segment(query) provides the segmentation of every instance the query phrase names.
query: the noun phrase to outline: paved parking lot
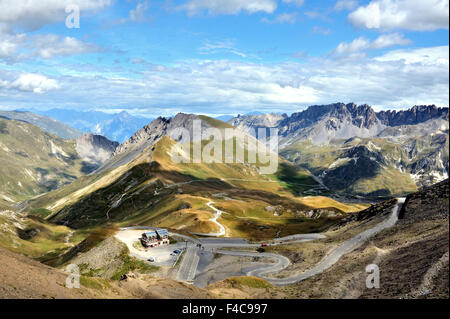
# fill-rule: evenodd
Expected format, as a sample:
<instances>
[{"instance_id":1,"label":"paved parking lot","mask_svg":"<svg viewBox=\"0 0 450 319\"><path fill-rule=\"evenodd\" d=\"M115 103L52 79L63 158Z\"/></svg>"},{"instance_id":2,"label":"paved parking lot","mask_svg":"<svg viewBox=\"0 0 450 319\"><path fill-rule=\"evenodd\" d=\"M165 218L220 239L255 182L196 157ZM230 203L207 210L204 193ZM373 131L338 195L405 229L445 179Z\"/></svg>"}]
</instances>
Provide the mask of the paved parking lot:
<instances>
[{"instance_id":1,"label":"paved parking lot","mask_svg":"<svg viewBox=\"0 0 450 319\"><path fill-rule=\"evenodd\" d=\"M126 244L129 250L131 255L139 259L146 260L151 257L156 257L156 262L151 263L158 266L171 266L175 261L177 257L175 256L171 256L171 253L176 249L181 249L185 247L185 242L179 242L167 246L163 246L145 249L137 249L133 244L139 241L139 239L145 230L128 229L130 230L122 230L116 233L115 237Z\"/></svg>"}]
</instances>

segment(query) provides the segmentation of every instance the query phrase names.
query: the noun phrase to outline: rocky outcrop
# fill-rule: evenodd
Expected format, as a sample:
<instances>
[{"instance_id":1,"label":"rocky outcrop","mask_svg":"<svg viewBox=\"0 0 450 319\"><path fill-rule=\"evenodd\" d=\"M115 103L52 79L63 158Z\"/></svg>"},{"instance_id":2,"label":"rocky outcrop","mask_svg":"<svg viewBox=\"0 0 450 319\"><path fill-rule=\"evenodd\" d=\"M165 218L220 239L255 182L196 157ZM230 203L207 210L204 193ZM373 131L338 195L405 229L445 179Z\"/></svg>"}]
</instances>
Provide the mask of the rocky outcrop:
<instances>
[{"instance_id":1,"label":"rocky outcrop","mask_svg":"<svg viewBox=\"0 0 450 319\"><path fill-rule=\"evenodd\" d=\"M309 107L303 111L294 113L290 116L285 115L268 114L253 116L238 116L228 122L241 130L248 131L262 127L269 127L278 128L281 144L290 144L294 141L303 140L310 140L316 144L328 143L331 139L347 139L356 136L366 137L375 135L382 131L385 127L377 117L375 112L369 105L357 105L353 103L346 104L342 103L337 103L328 105L314 105Z\"/></svg>"},{"instance_id":2,"label":"rocky outcrop","mask_svg":"<svg viewBox=\"0 0 450 319\"><path fill-rule=\"evenodd\" d=\"M445 119L448 121L449 117L449 108L439 108L435 105L421 105L419 106L415 106L410 109L397 111L395 110L381 111L376 114L383 124L389 126L412 125L423 123L432 119L436 119L440 118Z\"/></svg>"},{"instance_id":3,"label":"rocky outcrop","mask_svg":"<svg viewBox=\"0 0 450 319\"><path fill-rule=\"evenodd\" d=\"M200 120L199 116L191 114L178 113L175 117L171 118L159 117L138 131L126 141L119 146L114 154L115 156L134 149L142 149L154 143L164 136L169 136L178 142L182 143L189 142L189 137L183 136L176 133L178 129L185 129L189 132L191 137L193 137L193 120ZM211 126L206 122L202 120L202 132L207 128Z\"/></svg>"},{"instance_id":4,"label":"rocky outcrop","mask_svg":"<svg viewBox=\"0 0 450 319\"><path fill-rule=\"evenodd\" d=\"M85 161L91 164L99 166L109 160L119 144L118 142L111 141L104 137L100 135L88 134L84 134L84 135L76 139L76 150L79 156Z\"/></svg>"},{"instance_id":5,"label":"rocky outcrop","mask_svg":"<svg viewBox=\"0 0 450 319\"><path fill-rule=\"evenodd\" d=\"M308 107L305 111L294 113L279 124L283 129L282 134L286 135L301 128L312 126L324 119L326 119L325 124L328 130L334 129L335 131L338 127L339 123L348 122L357 127L369 129L378 124L378 120L374 111L369 105L362 105L358 106L353 103L346 104L340 103L334 103L336 104L324 105L316 105Z\"/></svg>"},{"instance_id":6,"label":"rocky outcrop","mask_svg":"<svg viewBox=\"0 0 450 319\"><path fill-rule=\"evenodd\" d=\"M252 135L256 136L257 132L259 128L275 128L279 126L281 121L282 121L288 117L287 114L279 115L281 114L270 113L272 114L249 115L243 116L239 115L236 117L228 121L228 123L241 130L245 132L251 133Z\"/></svg>"},{"instance_id":7,"label":"rocky outcrop","mask_svg":"<svg viewBox=\"0 0 450 319\"><path fill-rule=\"evenodd\" d=\"M172 118L159 117L141 129L128 139L117 147L111 159L96 172L99 172L109 168L114 168L125 164L131 161L149 147L158 141L164 136L168 136L172 139L183 144L191 141L194 137L193 126L194 120L201 120L201 132L195 132L197 133L204 134L205 130L213 126L208 121L212 119L199 116L192 114L179 113ZM179 133L179 129L183 129L189 132L188 136ZM223 122L217 121L218 122L224 124Z\"/></svg>"},{"instance_id":8,"label":"rocky outcrop","mask_svg":"<svg viewBox=\"0 0 450 319\"><path fill-rule=\"evenodd\" d=\"M262 127L279 128L280 144L287 145L303 140L309 140L315 144L326 144L334 139L346 139L354 137L374 137L379 135L388 136L396 136L402 134L411 135L405 125L416 125L424 123L423 127L415 127L413 131L418 131L424 135L445 125L444 120L448 121L448 108L439 108L434 105L424 106L416 106L406 111L387 111L375 112L373 108L367 104L359 105L352 103L335 103L327 105L312 105L303 111L294 113L290 116L273 114L267 114L248 116L241 116L231 119L228 123L244 131L248 131Z\"/></svg>"}]
</instances>

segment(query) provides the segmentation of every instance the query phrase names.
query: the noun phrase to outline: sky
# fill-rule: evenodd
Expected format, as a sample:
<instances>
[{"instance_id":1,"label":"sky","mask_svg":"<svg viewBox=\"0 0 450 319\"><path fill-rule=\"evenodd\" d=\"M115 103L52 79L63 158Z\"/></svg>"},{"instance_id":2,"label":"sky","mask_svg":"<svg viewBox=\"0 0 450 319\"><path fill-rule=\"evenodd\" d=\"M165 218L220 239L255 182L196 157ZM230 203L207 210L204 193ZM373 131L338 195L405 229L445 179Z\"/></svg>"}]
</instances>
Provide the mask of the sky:
<instances>
[{"instance_id":1,"label":"sky","mask_svg":"<svg viewBox=\"0 0 450 319\"><path fill-rule=\"evenodd\" d=\"M310 105L340 102L372 105L376 109L403 109L422 104L449 105L449 0L443 0L140 0L0 0L0 109L37 109L62 108L80 110L98 110L113 113L125 110L132 114L150 117L172 115L179 112L213 115L240 114L254 111L295 113ZM74 15L79 8L79 24Z\"/></svg>"}]
</instances>

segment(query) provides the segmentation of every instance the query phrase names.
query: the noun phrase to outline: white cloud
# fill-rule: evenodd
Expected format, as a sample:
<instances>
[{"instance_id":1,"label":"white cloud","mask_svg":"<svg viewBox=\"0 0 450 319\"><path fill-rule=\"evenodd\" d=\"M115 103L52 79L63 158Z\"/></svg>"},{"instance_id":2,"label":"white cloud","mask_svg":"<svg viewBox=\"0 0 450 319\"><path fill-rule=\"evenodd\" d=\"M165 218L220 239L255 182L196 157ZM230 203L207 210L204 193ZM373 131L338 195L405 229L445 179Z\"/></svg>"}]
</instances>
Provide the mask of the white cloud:
<instances>
[{"instance_id":1,"label":"white cloud","mask_svg":"<svg viewBox=\"0 0 450 319\"><path fill-rule=\"evenodd\" d=\"M360 37L355 39L350 43L344 42L340 43L337 48L332 52L338 54L350 54L359 52L364 51L370 49L381 49L398 45L406 45L411 43L411 41L403 37L403 35L396 33L386 34L381 35L373 41L371 41L364 37Z\"/></svg>"},{"instance_id":2,"label":"white cloud","mask_svg":"<svg viewBox=\"0 0 450 319\"><path fill-rule=\"evenodd\" d=\"M292 24L296 23L297 19L297 14L295 13L283 13L277 15L272 19L267 18L265 17L261 19L262 22L269 23L278 23L282 24L285 23Z\"/></svg>"},{"instance_id":3,"label":"white cloud","mask_svg":"<svg viewBox=\"0 0 450 319\"><path fill-rule=\"evenodd\" d=\"M372 0L368 5L359 7L348 16L351 23L358 27L370 29L376 29L389 30L397 28L418 31L430 31L438 29L449 29L449 0Z\"/></svg>"},{"instance_id":4,"label":"white cloud","mask_svg":"<svg viewBox=\"0 0 450 319\"><path fill-rule=\"evenodd\" d=\"M80 54L90 52L95 52L99 50L95 45L83 42L75 38L71 37L65 37L61 39L56 35L48 34L50 35L39 35L35 36L34 40L32 45L35 53L41 57L46 59L51 58L55 56L64 56Z\"/></svg>"},{"instance_id":5,"label":"white cloud","mask_svg":"<svg viewBox=\"0 0 450 319\"><path fill-rule=\"evenodd\" d=\"M3 25L3 28L7 28L11 29L16 27L20 27L29 30L33 30L41 28L46 24L65 20L67 13L65 13L65 8L69 5L78 5L82 13L90 13L104 8L110 5L112 1L110 0L41 0L37 1L21 0L2 0L0 3L0 25Z\"/></svg>"},{"instance_id":6,"label":"white cloud","mask_svg":"<svg viewBox=\"0 0 450 319\"><path fill-rule=\"evenodd\" d=\"M371 48L376 49L380 49L389 47L397 45L407 45L411 43L412 42L408 39L404 38L402 34L397 33L394 33L390 34L385 34L381 35L375 40L371 43Z\"/></svg>"},{"instance_id":7,"label":"white cloud","mask_svg":"<svg viewBox=\"0 0 450 319\"><path fill-rule=\"evenodd\" d=\"M304 0L282 0L284 3L293 4L299 7L303 5L304 4Z\"/></svg>"},{"instance_id":8,"label":"white cloud","mask_svg":"<svg viewBox=\"0 0 450 319\"><path fill-rule=\"evenodd\" d=\"M25 34L0 34L0 59L2 58L7 61L12 61L16 62L37 57L38 56L45 59L52 58L56 56L65 56L74 55L92 52L97 52L101 50L100 48L93 44L84 42L72 37L66 37L62 38L57 35L52 34L28 36Z\"/></svg>"},{"instance_id":9,"label":"white cloud","mask_svg":"<svg viewBox=\"0 0 450 319\"><path fill-rule=\"evenodd\" d=\"M138 22L143 22L149 20L148 16L147 18L146 16L146 12L148 8L148 2L146 1L142 2L139 2L136 7L136 8L130 11L129 13L129 17L131 21Z\"/></svg>"},{"instance_id":10,"label":"white cloud","mask_svg":"<svg viewBox=\"0 0 450 319\"><path fill-rule=\"evenodd\" d=\"M17 52L17 51L20 46L26 39L26 35L22 33L20 34L5 34L1 32L0 33L0 58L6 58L10 57Z\"/></svg>"},{"instance_id":11,"label":"white cloud","mask_svg":"<svg viewBox=\"0 0 450 319\"><path fill-rule=\"evenodd\" d=\"M243 11L250 14L261 12L272 13L277 9L277 4L275 0L189 0L188 2L178 7L178 9L186 11L189 16L192 16L201 13L205 11L209 14L215 15L218 14L238 14Z\"/></svg>"},{"instance_id":12,"label":"white cloud","mask_svg":"<svg viewBox=\"0 0 450 319\"><path fill-rule=\"evenodd\" d=\"M336 11L351 10L355 8L358 5L358 1L354 0L341 0L337 1L334 7L335 12Z\"/></svg>"},{"instance_id":13,"label":"white cloud","mask_svg":"<svg viewBox=\"0 0 450 319\"><path fill-rule=\"evenodd\" d=\"M264 111L278 111L289 112L306 105L328 103L345 100L385 107L404 107L419 104L427 104L448 105L449 93L448 46L440 47L390 51L376 57L360 57L349 59L336 59L332 57L316 58L305 57L301 63L288 62L267 64L224 60L214 61L191 61L156 69L142 64L142 70L139 77L109 74L107 70L99 69L98 74L66 76L62 76L55 79L61 84L60 89L49 94L41 95L38 100L20 92L16 97L0 88L0 104L24 107L32 105L36 107L62 107L83 108L95 101L96 105L106 108L125 108L138 106L155 113L167 114L169 105L171 113L178 111L204 113L222 112L225 106L230 113L241 113L256 109ZM5 72L0 70L0 79L7 79Z\"/></svg>"},{"instance_id":14,"label":"white cloud","mask_svg":"<svg viewBox=\"0 0 450 319\"><path fill-rule=\"evenodd\" d=\"M112 3L112 0L41 0L37 1L17 0L0 0L0 58L10 62L14 62L36 56L44 58L50 58L57 55L68 55L96 51L99 49L93 45L83 42L72 37L66 37L61 39L55 35L36 35L28 36L24 33L20 33L16 28L21 28L27 31L35 30L40 28L49 23L64 21L68 14L64 11L68 5L75 5L79 6L82 17L90 13L95 12L108 6Z\"/></svg>"},{"instance_id":15,"label":"white cloud","mask_svg":"<svg viewBox=\"0 0 450 319\"><path fill-rule=\"evenodd\" d=\"M418 63L424 65L430 65L446 67L448 68L449 58L449 46L440 46L438 47L423 48L412 50L394 50L387 53L379 57L374 58L378 61L400 61L406 65Z\"/></svg>"},{"instance_id":16,"label":"white cloud","mask_svg":"<svg viewBox=\"0 0 450 319\"><path fill-rule=\"evenodd\" d=\"M13 88L21 91L37 93L43 93L52 90L58 89L59 85L57 81L53 79L47 78L46 76L42 75L29 73L25 73L20 75L16 80L7 86L9 88Z\"/></svg>"}]
</instances>

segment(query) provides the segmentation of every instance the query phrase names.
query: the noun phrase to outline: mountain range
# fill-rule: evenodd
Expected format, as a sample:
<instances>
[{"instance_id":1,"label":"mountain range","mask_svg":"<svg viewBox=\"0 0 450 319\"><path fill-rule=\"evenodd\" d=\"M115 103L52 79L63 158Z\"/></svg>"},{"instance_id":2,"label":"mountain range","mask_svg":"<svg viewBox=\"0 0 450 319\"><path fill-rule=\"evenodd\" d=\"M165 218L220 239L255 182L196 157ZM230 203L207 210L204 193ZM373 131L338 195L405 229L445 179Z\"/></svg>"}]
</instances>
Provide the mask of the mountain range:
<instances>
[{"instance_id":1,"label":"mountain range","mask_svg":"<svg viewBox=\"0 0 450 319\"><path fill-rule=\"evenodd\" d=\"M107 113L99 111L80 111L65 109L55 109L43 110L31 109L28 111L38 114L50 117L85 133L90 133L98 135L102 135L113 141L122 142L126 140L146 124L150 123L152 119L134 116L125 111L118 113Z\"/></svg>"},{"instance_id":2,"label":"mountain range","mask_svg":"<svg viewBox=\"0 0 450 319\"><path fill-rule=\"evenodd\" d=\"M73 139L83 135L83 132L59 121L58 121L51 117L38 114L26 111L0 111L0 117L5 119L21 121L29 123L37 126L47 133L54 134L64 139Z\"/></svg>"},{"instance_id":3,"label":"mountain range","mask_svg":"<svg viewBox=\"0 0 450 319\"><path fill-rule=\"evenodd\" d=\"M215 296L235 294L242 297L277 298L361 296L380 297L449 296L444 286L447 277L437 280L431 274L445 275L448 265L448 180L429 187L425 186L444 178L448 172L448 109L431 106L413 108L407 111L378 113L368 106L335 104L327 106L315 106L300 113L238 116L227 123L206 116L180 113L170 118L160 117L145 125L120 144L99 135L87 134L71 139L63 139L23 120L0 118L0 181L3 187L0 193L0 264L13 264L35 282L46 274L61 281L63 268L70 262L80 266L83 294L104 297L112 293L135 297L143 296L130 287L144 287L138 291L179 285L178 296ZM229 163L174 162L171 155L180 150L183 143L206 145L210 140L206 135L198 141L185 140L177 129L183 128L192 133L194 120L202 120L202 133L211 127L221 132L236 125L249 134L255 128L278 128L281 144L278 170L274 174L262 175L260 162L233 161ZM176 234L172 240L181 241L189 237L221 236L233 238L205 239L205 243L238 245L246 238L258 243L280 240L280 245L258 247L258 253L239 249L241 256L235 257L204 251L204 256L195 253L194 244L181 242L173 244L187 248L179 263L153 265L141 255L139 241L127 242L118 235L130 231L136 239L143 232L134 228L163 227ZM276 287L263 279L246 276L238 266L240 257L249 255L247 267L263 267L253 257L267 249L267 257L274 256L288 262L288 267L273 275L272 279L289 277L317 264L335 248L384 223L401 205L392 197L409 193L400 213L398 225L383 231L359 248L343 255L329 271L285 287ZM389 280L379 295L365 288L361 273L376 257L384 269L390 269ZM15 280L16 290L6 289L6 296L26 294L33 296L47 292L58 297L77 296L64 290L45 286L40 290L32 289L20 280ZM191 264L196 287L187 290L176 275ZM314 235L314 241L288 242L298 234ZM0 276L0 286L5 282L9 287L14 283ZM247 145L233 143L234 153ZM17 276L18 270L7 270L11 276ZM203 259L196 269L195 256ZM17 253L33 258L33 262ZM401 271L410 266L412 272ZM251 149L244 158L252 156Z\"/></svg>"},{"instance_id":4,"label":"mountain range","mask_svg":"<svg viewBox=\"0 0 450 319\"><path fill-rule=\"evenodd\" d=\"M236 117L227 122L242 130L256 135L258 128L278 128L281 156L299 167L309 170L331 190L335 192L368 196L382 196L406 193L448 178L449 170L448 108L439 108L434 105L424 106L415 106L408 110L375 112L371 106L364 105L336 103L329 105L316 105L291 115L268 114Z\"/></svg>"},{"instance_id":5,"label":"mountain range","mask_svg":"<svg viewBox=\"0 0 450 319\"><path fill-rule=\"evenodd\" d=\"M54 134L47 133L38 127L23 120L15 120L0 116L0 183L2 187L0 191L0 203L12 203L62 187L82 176L90 173L96 169L104 162L110 158L118 143L109 141L106 137L89 134L81 135L74 139L64 139ZM42 123L41 118L25 113L26 118L32 117L34 119L38 118L38 124ZM60 132L72 132L62 126ZM52 127L59 127L52 122ZM43 122L47 123L46 117Z\"/></svg>"}]
</instances>

